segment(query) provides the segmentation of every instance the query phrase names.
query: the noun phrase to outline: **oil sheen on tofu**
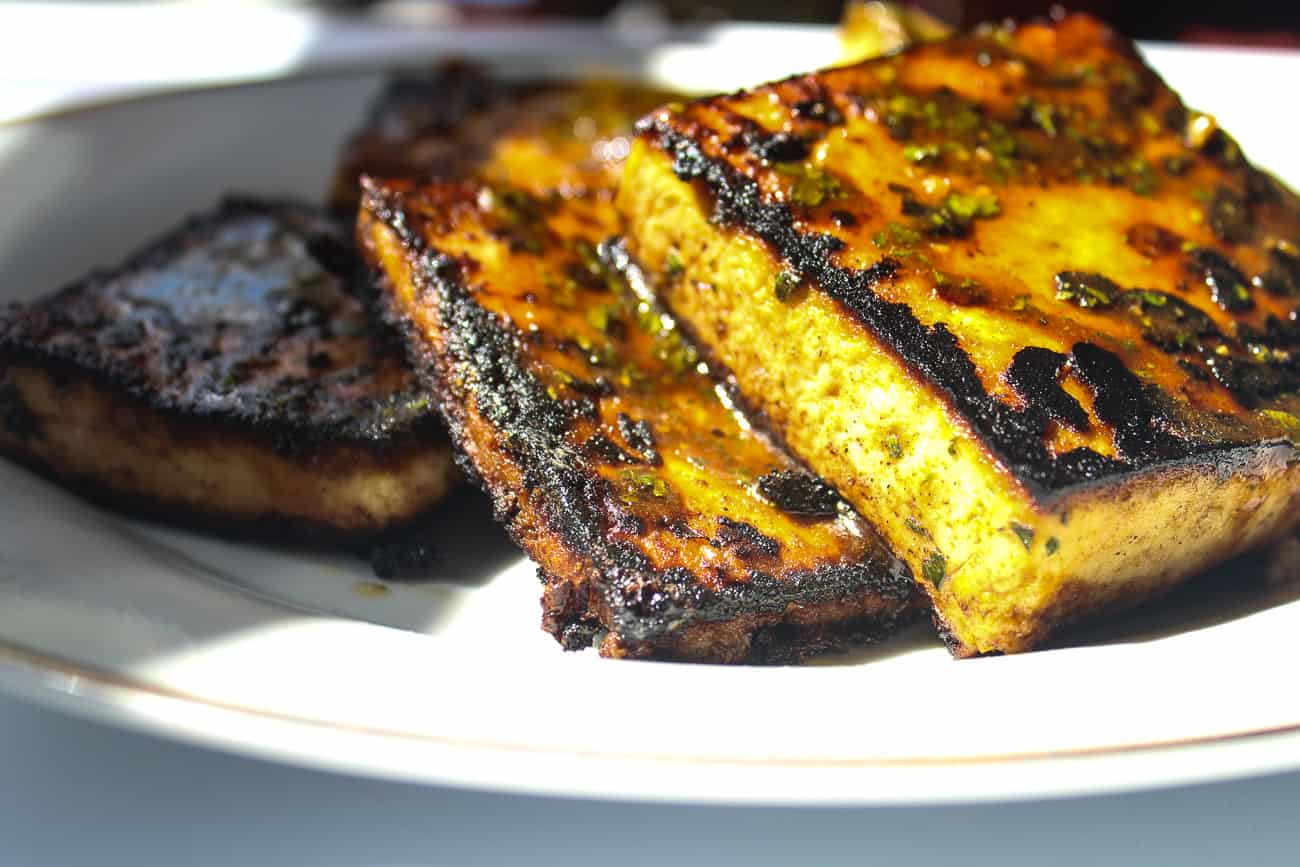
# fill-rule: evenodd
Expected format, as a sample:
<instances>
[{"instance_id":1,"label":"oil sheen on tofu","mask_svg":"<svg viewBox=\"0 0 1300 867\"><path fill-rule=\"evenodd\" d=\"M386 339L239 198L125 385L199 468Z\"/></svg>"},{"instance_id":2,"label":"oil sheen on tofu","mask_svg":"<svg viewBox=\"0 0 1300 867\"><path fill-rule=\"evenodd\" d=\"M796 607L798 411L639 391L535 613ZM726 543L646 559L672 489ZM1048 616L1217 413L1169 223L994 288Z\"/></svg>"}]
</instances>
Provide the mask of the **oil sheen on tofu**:
<instances>
[{"instance_id":1,"label":"oil sheen on tofu","mask_svg":"<svg viewBox=\"0 0 1300 867\"><path fill-rule=\"evenodd\" d=\"M1072 16L1051 24L983 28L887 58L791 79L749 91L665 107L643 120L618 196L632 254L657 284L662 299L793 451L881 529L930 596L944 637L958 655L1029 650L1062 624L1159 595L1193 572L1292 529L1300 477L1296 461L1300 278L1300 207L1294 194L1253 166L1211 117L1188 109L1123 40L1090 17Z\"/></svg>"}]
</instances>

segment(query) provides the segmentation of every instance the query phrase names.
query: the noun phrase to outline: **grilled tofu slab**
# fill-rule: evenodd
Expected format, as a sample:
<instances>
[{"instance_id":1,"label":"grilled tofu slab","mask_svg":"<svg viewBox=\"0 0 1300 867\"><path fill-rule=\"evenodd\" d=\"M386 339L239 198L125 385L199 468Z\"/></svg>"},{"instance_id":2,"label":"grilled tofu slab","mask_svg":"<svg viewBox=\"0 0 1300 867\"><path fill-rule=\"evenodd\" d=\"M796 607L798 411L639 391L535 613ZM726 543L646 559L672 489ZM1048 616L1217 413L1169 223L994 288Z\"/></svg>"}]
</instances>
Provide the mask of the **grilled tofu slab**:
<instances>
[{"instance_id":1,"label":"grilled tofu slab","mask_svg":"<svg viewBox=\"0 0 1300 867\"><path fill-rule=\"evenodd\" d=\"M482 180L460 183L368 182L357 231L363 248L383 277L395 319L406 329L413 362L427 376L446 414L452 434L516 541L539 563L543 584L543 625L568 649L597 643L603 655L729 662L783 662L873 639L920 610L920 598L905 567L882 546L875 532L822 481L810 475L749 425L654 301L617 246L604 243L617 231L609 165L568 162L558 158L572 142L541 133L502 144Z\"/></svg>"},{"instance_id":2,"label":"grilled tofu slab","mask_svg":"<svg viewBox=\"0 0 1300 867\"><path fill-rule=\"evenodd\" d=\"M407 367L399 340L369 316L365 270L346 233L311 207L233 198L138 252L117 269L97 272L51 296L7 311L0 325L0 451L106 503L170 520L279 539L309 537L340 543L375 536L414 520L441 499L452 483L455 466L435 410Z\"/></svg>"},{"instance_id":3,"label":"grilled tofu slab","mask_svg":"<svg viewBox=\"0 0 1300 867\"><path fill-rule=\"evenodd\" d=\"M1159 595L1193 572L1294 527L1300 470L1297 464L1297 303L1300 298L1300 207L1294 194L1253 166L1210 116L1190 110L1141 60L1133 46L1090 17L1074 16L1053 23L992 27L874 61L791 79L737 94L669 106L643 120L619 195L631 252L708 357L733 372L743 394L798 457L835 486L903 555L933 603L941 629L957 655L1027 651L1064 623Z\"/></svg>"}]
</instances>

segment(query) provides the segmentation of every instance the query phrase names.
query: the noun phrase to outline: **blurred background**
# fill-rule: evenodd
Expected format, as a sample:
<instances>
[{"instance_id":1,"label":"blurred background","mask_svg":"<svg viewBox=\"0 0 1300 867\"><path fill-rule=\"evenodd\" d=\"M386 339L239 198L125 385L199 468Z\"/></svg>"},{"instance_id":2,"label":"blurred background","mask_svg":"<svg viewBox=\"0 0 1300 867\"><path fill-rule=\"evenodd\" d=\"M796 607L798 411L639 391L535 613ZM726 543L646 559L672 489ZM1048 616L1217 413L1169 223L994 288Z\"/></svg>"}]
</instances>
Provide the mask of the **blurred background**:
<instances>
[{"instance_id":1,"label":"blurred background","mask_svg":"<svg viewBox=\"0 0 1300 867\"><path fill-rule=\"evenodd\" d=\"M392 67L450 54L490 57L532 53L547 58L553 75L573 75L569 48L580 42L583 56L615 69L635 57L653 57L652 78L680 87L671 71L710 62L721 44L729 40L765 46L757 51L729 48L729 62L710 71L722 91L848 58L894 50L907 42L994 19L1044 17L1060 6L1046 0L916 0L911 4L888 4L866 0L563 0L45 0L0 0L0 122L125 96L370 67L381 51ZM1165 45L1176 55L1185 45L1246 49L1261 63L1266 55L1281 63L1300 46L1300 0L1153 0L1075 0L1067 8L1096 14L1132 38ZM842 53L831 24L844 21L848 52Z\"/></svg>"},{"instance_id":2,"label":"blurred background","mask_svg":"<svg viewBox=\"0 0 1300 867\"><path fill-rule=\"evenodd\" d=\"M1088 11L1104 18L1128 35L1139 39L1279 47L1300 47L1300 3L1295 0L1166 0L1162 2L1134 2L1130 0L1081 0L1066 4L1071 11ZM451 4L475 18L547 15L569 17L611 17L641 20L712 21L732 19L773 21L830 22L839 20L844 4L839 0L805 0L796 4L779 0L479 0L468 3ZM1008 17L1020 18L1047 14L1053 4L1034 0L921 0L914 5L957 27ZM406 0L337 0L329 6L371 10L379 14L417 17L434 13L433 8L444 4Z\"/></svg>"}]
</instances>

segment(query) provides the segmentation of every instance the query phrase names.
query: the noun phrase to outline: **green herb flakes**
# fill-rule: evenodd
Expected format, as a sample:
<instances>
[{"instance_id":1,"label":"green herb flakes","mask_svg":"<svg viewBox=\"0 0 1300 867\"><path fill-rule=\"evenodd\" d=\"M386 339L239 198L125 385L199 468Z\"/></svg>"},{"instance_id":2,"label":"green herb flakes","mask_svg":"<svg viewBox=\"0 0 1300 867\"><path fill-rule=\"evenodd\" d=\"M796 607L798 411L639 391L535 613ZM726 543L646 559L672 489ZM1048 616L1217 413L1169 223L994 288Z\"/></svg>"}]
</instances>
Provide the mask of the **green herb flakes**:
<instances>
[{"instance_id":1,"label":"green herb flakes","mask_svg":"<svg viewBox=\"0 0 1300 867\"><path fill-rule=\"evenodd\" d=\"M841 182L832 174L809 163L774 163L773 168L790 179L789 197L794 203L807 207L817 207L829 200L845 196L845 190Z\"/></svg>"},{"instance_id":2,"label":"green herb flakes","mask_svg":"<svg viewBox=\"0 0 1300 867\"><path fill-rule=\"evenodd\" d=\"M790 299L799 287L801 281L798 273L790 270L783 270L778 275L775 282L775 294L778 300L784 302Z\"/></svg>"},{"instance_id":3,"label":"green herb flakes","mask_svg":"<svg viewBox=\"0 0 1300 867\"><path fill-rule=\"evenodd\" d=\"M1065 271L1057 274L1055 278L1057 300L1068 301L1084 309L1110 307L1122 290L1119 286L1101 274L1077 271Z\"/></svg>"},{"instance_id":4,"label":"green herb flakes","mask_svg":"<svg viewBox=\"0 0 1300 867\"><path fill-rule=\"evenodd\" d=\"M946 577L946 557L938 551L932 551L925 559L922 566L922 577L936 589L941 587Z\"/></svg>"},{"instance_id":5,"label":"green herb flakes","mask_svg":"<svg viewBox=\"0 0 1300 867\"><path fill-rule=\"evenodd\" d=\"M1025 548L1027 552L1032 550L1035 533L1033 529L1024 525L1018 523L1012 522L1010 526L1013 532Z\"/></svg>"}]
</instances>

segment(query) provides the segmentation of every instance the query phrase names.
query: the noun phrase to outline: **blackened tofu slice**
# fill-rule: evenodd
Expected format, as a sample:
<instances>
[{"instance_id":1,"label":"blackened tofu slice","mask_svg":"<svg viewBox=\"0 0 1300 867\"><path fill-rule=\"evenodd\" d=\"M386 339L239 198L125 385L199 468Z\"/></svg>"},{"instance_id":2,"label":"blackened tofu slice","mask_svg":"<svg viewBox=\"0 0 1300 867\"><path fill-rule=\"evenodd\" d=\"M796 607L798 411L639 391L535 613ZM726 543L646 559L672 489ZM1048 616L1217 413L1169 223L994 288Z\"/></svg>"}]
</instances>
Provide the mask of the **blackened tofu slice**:
<instances>
[{"instance_id":1,"label":"blackened tofu slice","mask_svg":"<svg viewBox=\"0 0 1300 867\"><path fill-rule=\"evenodd\" d=\"M442 498L455 476L450 447L430 400L406 366L400 341L370 314L366 274L347 233L310 207L233 198L141 250L116 269L96 272L51 296L7 311L0 326L0 451L110 505L186 523L280 539L310 537L341 543L381 534L418 518Z\"/></svg>"},{"instance_id":2,"label":"blackened tofu slice","mask_svg":"<svg viewBox=\"0 0 1300 867\"><path fill-rule=\"evenodd\" d=\"M1300 207L1294 194L1253 166L1211 117L1188 109L1124 40L1093 19L1076 15L1054 23L992 27L876 60L660 110L644 120L619 193L632 253L657 283L661 298L712 359L733 371L741 390L795 454L839 489L906 559L928 594L953 651L961 655L1027 650L1064 623L1161 594L1198 569L1287 532L1297 521L1300 361Z\"/></svg>"},{"instance_id":3,"label":"blackened tofu slice","mask_svg":"<svg viewBox=\"0 0 1300 867\"><path fill-rule=\"evenodd\" d=\"M603 243L618 227L608 196L592 196L583 184L554 190L478 183L421 185L391 182L370 184L364 196L358 234L369 257L384 276L394 315L406 329L413 358L436 391L456 444L468 458L514 538L539 564L544 583L543 626L568 648L587 647L597 635L603 655L729 662L788 662L875 638L920 609L911 576L829 486L807 473L749 426L660 309L642 292L616 248Z\"/></svg>"},{"instance_id":4,"label":"blackened tofu slice","mask_svg":"<svg viewBox=\"0 0 1300 867\"><path fill-rule=\"evenodd\" d=\"M426 72L395 75L378 95L360 128L351 135L344 148L330 191L331 207L350 221L354 218L360 195L359 179L364 175L422 181L461 178L477 172L507 184L520 182L512 173L518 161L502 159L510 151L535 160L532 182L554 186L566 179L617 179L629 148L636 119L676 96L659 89L604 78L579 81L504 80L473 63L456 61Z\"/></svg>"}]
</instances>

